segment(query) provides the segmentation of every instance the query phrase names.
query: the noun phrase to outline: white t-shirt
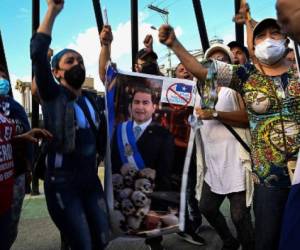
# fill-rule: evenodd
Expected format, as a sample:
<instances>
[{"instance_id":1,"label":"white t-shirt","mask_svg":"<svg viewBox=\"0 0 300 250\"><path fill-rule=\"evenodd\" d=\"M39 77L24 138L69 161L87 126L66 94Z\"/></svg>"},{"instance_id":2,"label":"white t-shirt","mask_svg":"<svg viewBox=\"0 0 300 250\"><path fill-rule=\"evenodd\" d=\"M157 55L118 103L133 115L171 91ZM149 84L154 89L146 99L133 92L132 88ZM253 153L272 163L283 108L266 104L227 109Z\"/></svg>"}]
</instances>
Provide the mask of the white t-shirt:
<instances>
[{"instance_id":1,"label":"white t-shirt","mask_svg":"<svg viewBox=\"0 0 300 250\"><path fill-rule=\"evenodd\" d=\"M221 123L217 120L205 120L200 129L203 141L205 161L207 168L204 178L205 182L210 186L212 192L219 194L226 194L234 192L245 191L245 170L240 159L240 144L228 129ZM226 87L222 87L218 95L218 101L215 107L217 111L224 111L226 112L235 111L239 109L236 103L235 91Z\"/></svg>"}]
</instances>

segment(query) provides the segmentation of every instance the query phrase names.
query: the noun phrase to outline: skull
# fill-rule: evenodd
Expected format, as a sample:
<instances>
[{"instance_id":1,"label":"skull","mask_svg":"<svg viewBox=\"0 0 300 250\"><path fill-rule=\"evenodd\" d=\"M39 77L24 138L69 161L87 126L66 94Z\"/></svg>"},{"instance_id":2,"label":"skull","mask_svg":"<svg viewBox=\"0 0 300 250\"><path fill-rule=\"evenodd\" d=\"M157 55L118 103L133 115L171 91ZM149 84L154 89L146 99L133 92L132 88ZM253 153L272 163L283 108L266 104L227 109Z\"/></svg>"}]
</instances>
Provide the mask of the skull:
<instances>
[{"instance_id":1,"label":"skull","mask_svg":"<svg viewBox=\"0 0 300 250\"><path fill-rule=\"evenodd\" d=\"M145 168L139 172L139 177L144 178L146 178L153 182L154 182L156 175L156 170L149 168Z\"/></svg>"},{"instance_id":2,"label":"skull","mask_svg":"<svg viewBox=\"0 0 300 250\"><path fill-rule=\"evenodd\" d=\"M124 199L121 203L122 211L125 216L131 215L135 213L136 210L132 202L128 199Z\"/></svg>"},{"instance_id":3,"label":"skull","mask_svg":"<svg viewBox=\"0 0 300 250\"><path fill-rule=\"evenodd\" d=\"M126 227L126 220L124 216L120 210L113 210L111 215L111 221L112 227L114 232L118 233L122 233L122 231L125 231Z\"/></svg>"},{"instance_id":4,"label":"skull","mask_svg":"<svg viewBox=\"0 0 300 250\"><path fill-rule=\"evenodd\" d=\"M127 219L128 228L133 230L137 230L139 229L142 222L142 218L140 217L133 216L129 216Z\"/></svg>"},{"instance_id":5,"label":"skull","mask_svg":"<svg viewBox=\"0 0 300 250\"><path fill-rule=\"evenodd\" d=\"M145 194L149 194L153 192L153 186L150 181L151 180L145 179L147 178L143 178L141 179L137 179L135 182L135 190L144 192Z\"/></svg>"},{"instance_id":6,"label":"skull","mask_svg":"<svg viewBox=\"0 0 300 250\"><path fill-rule=\"evenodd\" d=\"M137 209L136 216L139 217L144 218L147 213L148 215L148 213L150 210L150 201L149 204L148 203L145 207L139 208Z\"/></svg>"},{"instance_id":7,"label":"skull","mask_svg":"<svg viewBox=\"0 0 300 250\"><path fill-rule=\"evenodd\" d=\"M112 182L114 191L118 191L122 189L123 187L124 189L124 183L123 176L119 174L113 174L112 177Z\"/></svg>"},{"instance_id":8,"label":"skull","mask_svg":"<svg viewBox=\"0 0 300 250\"><path fill-rule=\"evenodd\" d=\"M128 175L126 176L124 176L124 182L127 187L133 187L134 185L134 178L132 176Z\"/></svg>"},{"instance_id":9,"label":"skull","mask_svg":"<svg viewBox=\"0 0 300 250\"><path fill-rule=\"evenodd\" d=\"M161 217L161 219L162 223L166 226L170 226L177 225L179 224L179 220L177 216L176 217L175 213L172 213L172 212L168 214Z\"/></svg>"},{"instance_id":10,"label":"skull","mask_svg":"<svg viewBox=\"0 0 300 250\"><path fill-rule=\"evenodd\" d=\"M120 169L122 175L124 176L128 176L135 177L137 173L137 168L136 170L135 166L132 165L128 163L126 164L125 164L121 167L121 171Z\"/></svg>"},{"instance_id":11,"label":"skull","mask_svg":"<svg viewBox=\"0 0 300 250\"><path fill-rule=\"evenodd\" d=\"M148 198L143 192L139 191L134 191L131 196L131 200L132 200L135 206L140 207L144 207L150 203L150 199L148 199Z\"/></svg>"},{"instance_id":12,"label":"skull","mask_svg":"<svg viewBox=\"0 0 300 250\"><path fill-rule=\"evenodd\" d=\"M125 199L129 199L133 191L131 188L125 188L121 190L120 191L118 195L121 200Z\"/></svg>"}]
</instances>

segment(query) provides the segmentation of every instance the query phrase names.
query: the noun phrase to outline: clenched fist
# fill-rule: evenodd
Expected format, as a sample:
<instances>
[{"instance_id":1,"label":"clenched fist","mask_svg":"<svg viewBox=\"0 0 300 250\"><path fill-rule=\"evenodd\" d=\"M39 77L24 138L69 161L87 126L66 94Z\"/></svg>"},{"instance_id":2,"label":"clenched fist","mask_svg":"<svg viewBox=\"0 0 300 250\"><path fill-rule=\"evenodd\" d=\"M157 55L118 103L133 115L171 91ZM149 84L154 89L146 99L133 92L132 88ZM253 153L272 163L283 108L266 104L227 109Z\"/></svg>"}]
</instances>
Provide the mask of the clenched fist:
<instances>
[{"instance_id":1,"label":"clenched fist","mask_svg":"<svg viewBox=\"0 0 300 250\"><path fill-rule=\"evenodd\" d=\"M160 26L158 35L159 37L159 41L169 47L172 47L177 40L174 30L170 25L165 24L165 25Z\"/></svg>"},{"instance_id":2,"label":"clenched fist","mask_svg":"<svg viewBox=\"0 0 300 250\"><path fill-rule=\"evenodd\" d=\"M143 42L146 49L147 48L151 50L153 50L153 38L151 34L147 34Z\"/></svg>"},{"instance_id":3,"label":"clenched fist","mask_svg":"<svg viewBox=\"0 0 300 250\"><path fill-rule=\"evenodd\" d=\"M106 46L110 45L113 39L113 35L111 30L111 26L109 25L104 25L101 31L100 35L100 39L101 45L105 45Z\"/></svg>"}]
</instances>

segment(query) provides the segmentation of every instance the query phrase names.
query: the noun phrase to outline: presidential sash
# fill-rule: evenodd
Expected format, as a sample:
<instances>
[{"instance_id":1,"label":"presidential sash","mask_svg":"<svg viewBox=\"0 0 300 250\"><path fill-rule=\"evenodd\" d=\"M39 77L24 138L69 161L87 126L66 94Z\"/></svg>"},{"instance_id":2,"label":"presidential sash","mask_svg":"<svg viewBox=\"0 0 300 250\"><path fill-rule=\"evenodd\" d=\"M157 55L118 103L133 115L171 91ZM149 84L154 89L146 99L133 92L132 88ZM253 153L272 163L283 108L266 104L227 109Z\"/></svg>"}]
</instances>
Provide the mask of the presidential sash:
<instances>
[{"instance_id":1,"label":"presidential sash","mask_svg":"<svg viewBox=\"0 0 300 250\"><path fill-rule=\"evenodd\" d=\"M120 123L117 127L117 140L119 152L120 157L123 164L128 163L130 163L140 170L146 167L145 166L145 165L141 155L138 150L138 148L136 144L136 139L133 132L133 123L132 121L128 121L126 122Z\"/></svg>"}]
</instances>

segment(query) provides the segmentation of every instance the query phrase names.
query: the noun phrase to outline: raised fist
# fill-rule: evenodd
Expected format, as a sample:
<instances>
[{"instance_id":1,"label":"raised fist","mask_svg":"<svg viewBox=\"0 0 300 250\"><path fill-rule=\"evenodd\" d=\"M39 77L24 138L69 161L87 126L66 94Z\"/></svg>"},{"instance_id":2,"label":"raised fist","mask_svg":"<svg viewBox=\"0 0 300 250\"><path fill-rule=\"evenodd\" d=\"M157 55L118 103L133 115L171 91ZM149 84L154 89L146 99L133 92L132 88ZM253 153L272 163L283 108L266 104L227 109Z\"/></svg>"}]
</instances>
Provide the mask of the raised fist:
<instances>
[{"instance_id":1,"label":"raised fist","mask_svg":"<svg viewBox=\"0 0 300 250\"><path fill-rule=\"evenodd\" d=\"M104 25L101 31L100 35L100 39L101 45L105 45L106 46L110 45L113 39L113 35L111 30L111 26L109 25Z\"/></svg>"},{"instance_id":2,"label":"raised fist","mask_svg":"<svg viewBox=\"0 0 300 250\"><path fill-rule=\"evenodd\" d=\"M147 48L153 50L153 38L151 34L147 34L143 42L146 49Z\"/></svg>"},{"instance_id":3,"label":"raised fist","mask_svg":"<svg viewBox=\"0 0 300 250\"><path fill-rule=\"evenodd\" d=\"M242 3L244 4L241 4L239 11L233 18L233 21L238 24L242 25L246 23L246 22L249 18L250 9L248 4L246 3Z\"/></svg>"},{"instance_id":4,"label":"raised fist","mask_svg":"<svg viewBox=\"0 0 300 250\"><path fill-rule=\"evenodd\" d=\"M177 40L174 30L170 25L165 24L165 25L160 26L158 35L159 37L159 41L169 47L171 47Z\"/></svg>"},{"instance_id":5,"label":"raised fist","mask_svg":"<svg viewBox=\"0 0 300 250\"><path fill-rule=\"evenodd\" d=\"M63 9L64 5L64 0L47 0L48 6L48 8L52 8L56 13L57 14Z\"/></svg>"}]
</instances>

